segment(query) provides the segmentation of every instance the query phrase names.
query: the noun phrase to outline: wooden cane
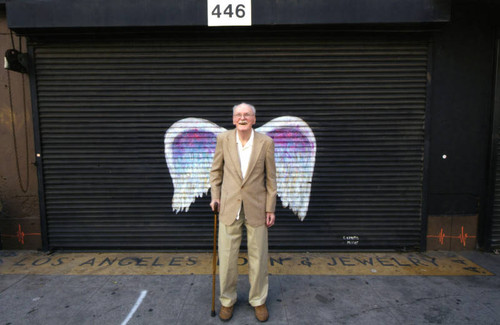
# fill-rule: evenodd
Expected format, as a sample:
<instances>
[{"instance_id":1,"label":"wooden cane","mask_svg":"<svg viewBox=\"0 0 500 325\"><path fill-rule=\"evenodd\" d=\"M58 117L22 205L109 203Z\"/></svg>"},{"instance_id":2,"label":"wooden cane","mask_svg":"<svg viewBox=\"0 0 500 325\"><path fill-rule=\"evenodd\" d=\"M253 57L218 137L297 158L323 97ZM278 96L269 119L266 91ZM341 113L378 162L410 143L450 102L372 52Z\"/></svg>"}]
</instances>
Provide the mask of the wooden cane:
<instances>
[{"instance_id":1,"label":"wooden cane","mask_svg":"<svg viewBox=\"0 0 500 325\"><path fill-rule=\"evenodd\" d=\"M213 249L212 270L212 302L211 317L215 317L216 313L215 312L215 289L216 273L217 247L216 249L217 228L217 220L218 204L219 203L215 202L214 207L214 228L213 245Z\"/></svg>"}]
</instances>

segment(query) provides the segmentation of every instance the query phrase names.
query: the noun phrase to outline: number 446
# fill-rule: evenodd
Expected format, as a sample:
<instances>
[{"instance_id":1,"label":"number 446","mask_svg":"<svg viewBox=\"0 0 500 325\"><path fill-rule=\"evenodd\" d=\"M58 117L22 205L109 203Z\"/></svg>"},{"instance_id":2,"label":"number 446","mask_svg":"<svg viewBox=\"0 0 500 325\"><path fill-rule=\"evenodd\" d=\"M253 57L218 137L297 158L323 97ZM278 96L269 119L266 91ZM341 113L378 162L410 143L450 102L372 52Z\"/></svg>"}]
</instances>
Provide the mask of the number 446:
<instances>
[{"instance_id":1,"label":"number 446","mask_svg":"<svg viewBox=\"0 0 500 325\"><path fill-rule=\"evenodd\" d=\"M239 18L243 18L245 15L245 6L242 4L240 4L235 7L235 11L233 13L233 8L232 4L229 4L224 10L221 14L221 9L220 5L216 5L211 14L220 18L222 14L229 16L229 18L232 18L234 14L235 16Z\"/></svg>"}]
</instances>

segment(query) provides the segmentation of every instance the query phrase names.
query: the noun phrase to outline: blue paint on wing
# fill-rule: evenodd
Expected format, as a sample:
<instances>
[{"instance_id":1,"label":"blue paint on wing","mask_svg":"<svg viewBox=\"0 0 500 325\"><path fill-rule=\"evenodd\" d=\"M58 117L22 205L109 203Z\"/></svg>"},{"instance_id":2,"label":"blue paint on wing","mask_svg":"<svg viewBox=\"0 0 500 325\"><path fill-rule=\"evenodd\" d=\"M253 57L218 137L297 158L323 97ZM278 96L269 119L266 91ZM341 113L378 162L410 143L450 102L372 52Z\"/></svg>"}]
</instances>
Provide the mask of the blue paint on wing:
<instances>
[{"instance_id":1,"label":"blue paint on wing","mask_svg":"<svg viewBox=\"0 0 500 325\"><path fill-rule=\"evenodd\" d=\"M303 154L307 156L307 154L313 152L314 148L314 143L310 141L308 137L298 128L294 127L289 128L285 127L284 128L276 129L267 133L275 142L275 148L276 156L282 159L296 159L297 155L301 155Z\"/></svg>"},{"instance_id":2,"label":"blue paint on wing","mask_svg":"<svg viewBox=\"0 0 500 325\"><path fill-rule=\"evenodd\" d=\"M205 164L212 161L216 145L216 134L212 132L202 131L195 129L190 129L179 134L173 141L173 152L175 165L176 169L185 170L192 168L193 165Z\"/></svg>"}]
</instances>

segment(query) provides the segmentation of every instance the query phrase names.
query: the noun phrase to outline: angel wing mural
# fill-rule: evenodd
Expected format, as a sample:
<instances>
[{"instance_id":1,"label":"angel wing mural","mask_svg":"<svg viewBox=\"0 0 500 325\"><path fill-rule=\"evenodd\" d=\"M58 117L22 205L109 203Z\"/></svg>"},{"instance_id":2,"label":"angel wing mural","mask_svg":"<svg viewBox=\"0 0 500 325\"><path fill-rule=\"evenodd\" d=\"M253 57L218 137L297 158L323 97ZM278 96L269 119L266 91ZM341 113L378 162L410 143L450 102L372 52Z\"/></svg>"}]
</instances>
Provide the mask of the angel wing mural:
<instances>
[{"instance_id":1,"label":"angel wing mural","mask_svg":"<svg viewBox=\"0 0 500 325\"><path fill-rule=\"evenodd\" d=\"M177 121L166 131L164 140L165 150L165 156L174 187L174 195L172 201L172 208L176 213L189 210L190 205L194 202L196 198L208 193L210 188L209 175L215 149L217 135L227 130L205 119L191 117ZM284 208L290 208L299 219L303 222L308 210L310 197L312 176L314 171L316 152L316 142L314 134L308 124L298 117L290 116L284 116L274 119L255 130L273 138L275 145L275 154L278 192Z\"/></svg>"}]
</instances>

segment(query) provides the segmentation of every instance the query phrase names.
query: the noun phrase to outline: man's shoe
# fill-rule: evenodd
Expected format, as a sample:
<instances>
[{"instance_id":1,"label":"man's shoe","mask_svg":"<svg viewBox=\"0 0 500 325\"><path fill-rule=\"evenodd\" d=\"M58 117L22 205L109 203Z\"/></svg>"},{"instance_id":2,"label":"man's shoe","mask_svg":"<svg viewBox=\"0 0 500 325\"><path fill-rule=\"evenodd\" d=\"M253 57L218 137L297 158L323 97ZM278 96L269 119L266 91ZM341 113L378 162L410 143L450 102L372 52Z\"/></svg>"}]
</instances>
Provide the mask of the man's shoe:
<instances>
[{"instance_id":1,"label":"man's shoe","mask_svg":"<svg viewBox=\"0 0 500 325\"><path fill-rule=\"evenodd\" d=\"M263 304L263 305L255 307L255 315L257 319L261 322L265 322L268 320L269 316L269 314L267 308L265 304Z\"/></svg>"},{"instance_id":2,"label":"man's shoe","mask_svg":"<svg viewBox=\"0 0 500 325\"><path fill-rule=\"evenodd\" d=\"M233 310L234 306L229 307L221 306L221 308L219 312L219 318L223 321L228 321L231 319L233 312Z\"/></svg>"}]
</instances>

